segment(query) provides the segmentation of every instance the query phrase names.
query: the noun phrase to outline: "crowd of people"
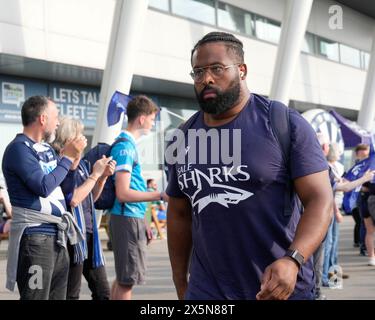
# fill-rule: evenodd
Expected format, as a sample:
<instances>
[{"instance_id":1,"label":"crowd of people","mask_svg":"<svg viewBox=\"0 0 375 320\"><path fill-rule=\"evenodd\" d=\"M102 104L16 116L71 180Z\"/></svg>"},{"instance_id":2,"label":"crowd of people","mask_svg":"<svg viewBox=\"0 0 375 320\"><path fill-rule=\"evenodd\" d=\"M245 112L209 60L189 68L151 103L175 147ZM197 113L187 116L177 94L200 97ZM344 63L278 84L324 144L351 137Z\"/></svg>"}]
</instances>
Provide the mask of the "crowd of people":
<instances>
[{"instance_id":1,"label":"crowd of people","mask_svg":"<svg viewBox=\"0 0 375 320\"><path fill-rule=\"evenodd\" d=\"M348 274L344 273L339 264L338 257L339 231L339 225L343 220L342 207L344 192L348 192L357 188L363 188L363 185L369 184L374 178L375 171L367 170L362 177L352 181L349 181L344 178L344 169L342 164L338 161L340 158L340 152L337 144L330 144L328 136L318 132L318 139L322 148L323 152L327 159L329 166L329 171L330 181L334 195L333 216L324 240L320 245L314 254L315 261L314 266L316 277L315 299L320 300L325 300L326 296L321 293L321 286L325 287L336 288L343 285L339 280L350 278ZM365 160L369 155L369 145L359 145L355 150L361 150L366 149L367 153L358 160ZM371 255L368 265L373 265ZM354 228L356 234L357 225Z\"/></svg>"},{"instance_id":2,"label":"crowd of people","mask_svg":"<svg viewBox=\"0 0 375 320\"><path fill-rule=\"evenodd\" d=\"M167 239L173 279L179 299L223 300L228 299L325 299L320 290L321 286L331 286L332 268L338 265L339 224L342 220L341 207L343 193L362 187L357 207L352 214L356 222L354 244L367 252L370 265L375 265L373 241L375 210L375 196L374 171L368 171L359 179L352 181L343 179L343 169L338 160L340 156L337 146L329 143L328 137L315 132L307 121L296 111L249 91L246 80L248 75L242 42L230 33L211 32L198 41L191 52L192 78L200 110L178 128L168 142L165 161L167 168L168 184L166 192L158 192L155 179L144 180L137 148L137 140L151 131L159 109L153 101L144 95L135 96L127 105L127 127L116 139L108 154L101 157L91 166L82 157L87 144L81 121L59 116L56 104L49 98L42 96L29 97L23 104L21 112L23 129L5 149L2 166L11 206L0 197L7 220L0 225L1 234L10 231L6 287L12 291L17 286L21 299L79 299L82 275L87 281L94 300L131 300L134 285L144 284L146 276L146 248L153 238L150 223L154 225L161 239L165 234L162 229L167 229ZM115 201L109 212L109 230L116 275L114 282L109 285L96 217L95 204L108 181L114 182ZM368 146L361 145L356 148L357 159L369 157ZM202 130L210 137L204 143L200 140ZM359 236L362 223L365 227L366 235ZM287 125L279 130L284 116ZM147 218L147 205L152 215Z\"/></svg>"},{"instance_id":3,"label":"crowd of people","mask_svg":"<svg viewBox=\"0 0 375 320\"><path fill-rule=\"evenodd\" d=\"M58 110L55 103L47 97L33 95L24 102L21 113L24 129L5 149L2 166L12 208L1 197L8 218L13 214L13 219L2 224L2 233L7 233L10 226L7 272L7 289L14 290L16 282L21 299L79 299L82 274L87 281L94 300L118 299L130 299L133 284L143 284L145 276L145 254L146 244L151 241L152 235L144 218L146 201L166 200L168 196L155 190L147 191L139 163L135 141L143 134L147 134L153 126L154 118L158 108L150 99L144 96L136 96L127 106L128 128L119 135L124 140L112 148L110 157L104 155L91 166L83 158L83 152L88 143L83 133L83 125L79 120L58 116ZM111 288L108 282L95 213L95 202L99 198L108 179L115 179L116 199L111 210L110 231L115 261L116 279ZM33 276L36 280L34 284L30 285Z\"/></svg>"}]
</instances>

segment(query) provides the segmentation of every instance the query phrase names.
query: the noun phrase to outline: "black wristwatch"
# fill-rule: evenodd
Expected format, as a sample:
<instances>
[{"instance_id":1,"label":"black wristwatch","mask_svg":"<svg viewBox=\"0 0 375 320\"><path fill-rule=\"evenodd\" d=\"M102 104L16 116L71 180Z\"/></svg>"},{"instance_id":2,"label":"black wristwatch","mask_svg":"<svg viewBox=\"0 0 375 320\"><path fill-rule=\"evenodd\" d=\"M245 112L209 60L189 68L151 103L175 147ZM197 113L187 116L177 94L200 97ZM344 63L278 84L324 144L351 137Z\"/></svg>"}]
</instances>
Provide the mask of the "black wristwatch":
<instances>
[{"instance_id":1,"label":"black wristwatch","mask_svg":"<svg viewBox=\"0 0 375 320\"><path fill-rule=\"evenodd\" d=\"M284 256L292 258L296 263L299 267L299 269L301 268L305 261L305 260L302 254L297 250L288 249L285 254Z\"/></svg>"}]
</instances>

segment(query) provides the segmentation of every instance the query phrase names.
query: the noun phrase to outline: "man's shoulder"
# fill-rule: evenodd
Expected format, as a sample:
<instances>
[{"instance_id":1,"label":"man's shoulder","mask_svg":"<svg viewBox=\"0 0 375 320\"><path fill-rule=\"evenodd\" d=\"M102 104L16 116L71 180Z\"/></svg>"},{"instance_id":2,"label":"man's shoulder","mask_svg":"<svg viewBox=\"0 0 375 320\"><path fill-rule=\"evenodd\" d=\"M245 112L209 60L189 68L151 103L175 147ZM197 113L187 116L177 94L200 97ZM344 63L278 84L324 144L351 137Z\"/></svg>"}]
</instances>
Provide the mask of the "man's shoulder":
<instances>
[{"instance_id":1,"label":"man's shoulder","mask_svg":"<svg viewBox=\"0 0 375 320\"><path fill-rule=\"evenodd\" d=\"M290 110L284 103L278 100L274 100L262 95L255 93L251 93L250 102L250 103L255 105L258 107L264 107L260 109L262 110L263 109L269 112L271 104L273 105L277 105L277 107L286 108Z\"/></svg>"},{"instance_id":2,"label":"man's shoulder","mask_svg":"<svg viewBox=\"0 0 375 320\"><path fill-rule=\"evenodd\" d=\"M251 93L250 102L254 103L254 104L263 106L267 108L268 108L271 102L272 101L268 98L259 94L255 93Z\"/></svg>"},{"instance_id":3,"label":"man's shoulder","mask_svg":"<svg viewBox=\"0 0 375 320\"><path fill-rule=\"evenodd\" d=\"M112 147L110 155L112 156L114 160L116 160L118 165L124 162L132 161L138 157L138 152L136 147L132 142L128 140L124 140L117 143Z\"/></svg>"},{"instance_id":4,"label":"man's shoulder","mask_svg":"<svg viewBox=\"0 0 375 320\"><path fill-rule=\"evenodd\" d=\"M133 137L127 133L123 131L122 131L119 136L117 136L114 142L113 148L128 148L133 147L131 148L136 148L135 141Z\"/></svg>"},{"instance_id":5,"label":"man's shoulder","mask_svg":"<svg viewBox=\"0 0 375 320\"><path fill-rule=\"evenodd\" d=\"M316 134L312 126L297 110L289 108L289 115L292 132L300 133L301 130L306 131L313 135L316 138Z\"/></svg>"},{"instance_id":6,"label":"man's shoulder","mask_svg":"<svg viewBox=\"0 0 375 320\"><path fill-rule=\"evenodd\" d=\"M8 145L5 151L5 153L9 153L21 151L26 152L30 149L31 149L33 145L25 136L21 135L17 135Z\"/></svg>"},{"instance_id":7,"label":"man's shoulder","mask_svg":"<svg viewBox=\"0 0 375 320\"><path fill-rule=\"evenodd\" d=\"M16 136L8 145L5 150L3 156L2 162L2 166L4 174L5 174L7 170L16 171L26 165L25 159L30 159L31 156L37 158L36 153L32 149L33 145L31 143L26 137L22 137Z\"/></svg>"},{"instance_id":8,"label":"man's shoulder","mask_svg":"<svg viewBox=\"0 0 375 320\"><path fill-rule=\"evenodd\" d=\"M128 140L125 140L117 142L111 149L111 154L112 156L117 155L124 155L127 153L132 152L136 152L137 150L136 146L130 141Z\"/></svg>"},{"instance_id":9,"label":"man's shoulder","mask_svg":"<svg viewBox=\"0 0 375 320\"><path fill-rule=\"evenodd\" d=\"M281 113L283 113L281 109L289 109L281 102L276 100L272 100L264 96L255 93L251 93L250 100L248 104L249 108L247 108L249 114L254 113L259 117L265 121L268 121L274 116L278 117Z\"/></svg>"},{"instance_id":10,"label":"man's shoulder","mask_svg":"<svg viewBox=\"0 0 375 320\"><path fill-rule=\"evenodd\" d=\"M278 100L274 100L262 95L254 93L251 93L251 98L250 102L258 106L262 107L267 111L271 110L270 109L271 104L278 107L284 108L289 110L289 113L295 113L299 114L297 111L289 107L282 102Z\"/></svg>"}]
</instances>

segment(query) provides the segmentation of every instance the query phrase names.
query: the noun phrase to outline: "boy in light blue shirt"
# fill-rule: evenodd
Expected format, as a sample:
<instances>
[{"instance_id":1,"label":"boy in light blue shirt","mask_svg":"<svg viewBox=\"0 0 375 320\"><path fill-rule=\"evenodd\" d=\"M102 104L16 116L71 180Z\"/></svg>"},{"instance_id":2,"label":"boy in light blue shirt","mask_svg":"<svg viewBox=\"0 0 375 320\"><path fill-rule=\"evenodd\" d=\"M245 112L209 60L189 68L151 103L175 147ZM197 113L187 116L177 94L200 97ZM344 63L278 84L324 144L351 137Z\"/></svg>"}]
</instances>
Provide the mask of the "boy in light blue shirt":
<instances>
[{"instance_id":1,"label":"boy in light blue shirt","mask_svg":"<svg viewBox=\"0 0 375 320\"><path fill-rule=\"evenodd\" d=\"M111 151L111 155L117 163L114 176L116 193L116 200L111 210L110 229L115 263L116 279L113 284L111 292L111 298L117 300L130 300L133 284L144 284L145 272L145 251L147 243L152 239L151 231L146 226L145 214L147 201L159 200L164 198L163 192L148 192L143 178L136 145L136 140L140 137L149 133L153 125L158 108L147 96L137 96L130 101L127 107L128 126L125 131L120 134L117 139L125 139L115 145Z\"/></svg>"}]
</instances>

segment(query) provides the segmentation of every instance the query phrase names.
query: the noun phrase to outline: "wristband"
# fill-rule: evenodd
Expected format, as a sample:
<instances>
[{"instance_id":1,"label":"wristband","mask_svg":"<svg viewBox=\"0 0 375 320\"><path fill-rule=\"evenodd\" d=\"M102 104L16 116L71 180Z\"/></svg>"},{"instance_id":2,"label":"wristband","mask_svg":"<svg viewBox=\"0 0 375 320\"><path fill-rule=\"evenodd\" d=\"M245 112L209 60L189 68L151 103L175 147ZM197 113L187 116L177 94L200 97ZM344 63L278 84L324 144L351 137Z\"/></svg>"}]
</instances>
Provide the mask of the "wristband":
<instances>
[{"instance_id":1,"label":"wristband","mask_svg":"<svg viewBox=\"0 0 375 320\"><path fill-rule=\"evenodd\" d=\"M286 257L290 257L298 266L300 270L302 266L305 262L305 260L302 254L297 250L288 249L285 254L284 256Z\"/></svg>"},{"instance_id":2,"label":"wristband","mask_svg":"<svg viewBox=\"0 0 375 320\"><path fill-rule=\"evenodd\" d=\"M89 176L88 179L90 179L94 181L96 184L97 180L98 179L96 179L91 176Z\"/></svg>"}]
</instances>

